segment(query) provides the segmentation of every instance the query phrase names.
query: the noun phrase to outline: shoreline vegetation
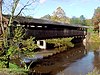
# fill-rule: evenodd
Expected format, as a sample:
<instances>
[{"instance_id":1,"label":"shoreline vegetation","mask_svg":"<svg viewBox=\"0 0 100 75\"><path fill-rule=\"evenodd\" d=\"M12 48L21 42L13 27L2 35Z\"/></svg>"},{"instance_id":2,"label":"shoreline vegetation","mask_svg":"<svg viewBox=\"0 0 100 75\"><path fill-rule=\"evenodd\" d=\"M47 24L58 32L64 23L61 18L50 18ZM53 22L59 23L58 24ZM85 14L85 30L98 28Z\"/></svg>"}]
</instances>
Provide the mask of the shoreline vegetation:
<instances>
[{"instance_id":1,"label":"shoreline vegetation","mask_svg":"<svg viewBox=\"0 0 100 75\"><path fill-rule=\"evenodd\" d=\"M91 27L87 29L87 33L86 38L85 38L87 43L95 43L93 42L99 43L100 41L100 36L98 31L94 31L94 29L95 28Z\"/></svg>"},{"instance_id":2,"label":"shoreline vegetation","mask_svg":"<svg viewBox=\"0 0 100 75\"><path fill-rule=\"evenodd\" d=\"M15 64L15 63L13 63L11 61L12 58L15 58L12 56L12 57L10 57L9 68L6 68L6 65L5 65L8 62L4 60L5 61L1 60L2 63L0 63L0 74L4 74L4 75L27 75L29 73L29 68L31 67L26 65L25 63L23 63L24 64L24 67L21 67ZM59 48L64 46L64 47L67 47L65 49L67 49L68 47L74 47L74 44L71 43L71 41L73 38L63 38L61 39L59 38L59 39L49 39L49 40L46 40L47 43L49 43L49 44L54 44L54 48ZM28 53L27 53L27 51L25 50L26 51L25 53L30 54L31 53L31 50L30 51L28 51ZM35 52L32 53L33 55L32 56L35 54ZM2 42L0 42L2 44ZM33 49L32 51L34 51ZM12 48L12 49L14 49ZM58 49L60 51L59 49ZM29 41L29 40L28 40ZM61 51L62 51L62 50ZM38 52L38 51L37 51ZM28 55L27 55L28 56ZM29 56L30 56L30 55ZM1 58L1 57L0 58Z\"/></svg>"},{"instance_id":3,"label":"shoreline vegetation","mask_svg":"<svg viewBox=\"0 0 100 75\"><path fill-rule=\"evenodd\" d=\"M9 67L10 66L9 68L2 68L3 64L5 63L1 64L3 63L0 63L0 67L1 65L0 70L0 74L9 75L27 75L29 72L29 68L25 69L26 64L24 67L20 67L13 63L10 63ZM64 46L65 48L66 46L65 50L66 49L69 47L74 47L74 44L71 43L71 40L74 38L61 38L63 39L57 38L59 39L49 39L45 41L49 44L53 44L54 48L59 48ZM97 33L92 33L94 34L90 34L89 37L88 41L85 43L92 43L90 42L94 43L97 42L95 43L100 43L100 39L99 41L100 38ZM99 71L95 69L91 72L90 72L87 74L85 75L96 75L94 74L99 75ZM0 41L0 43L1 43L1 42ZM33 51L34 51L34 50L33 49Z\"/></svg>"},{"instance_id":4,"label":"shoreline vegetation","mask_svg":"<svg viewBox=\"0 0 100 75\"><path fill-rule=\"evenodd\" d=\"M95 43L100 43L100 38L99 33L91 33L89 36L89 40L88 38L87 42L93 42L91 43L97 42Z\"/></svg>"},{"instance_id":5,"label":"shoreline vegetation","mask_svg":"<svg viewBox=\"0 0 100 75\"><path fill-rule=\"evenodd\" d=\"M100 47L100 37L98 32L91 31L91 33L90 31L85 39L87 39L86 42L87 45L89 45L90 50L95 51L100 51L98 48ZM97 70L95 67L92 71L87 73L86 75L100 75L100 70Z\"/></svg>"},{"instance_id":6,"label":"shoreline vegetation","mask_svg":"<svg viewBox=\"0 0 100 75\"><path fill-rule=\"evenodd\" d=\"M74 45L75 44L71 43L71 40L74 38L60 38L62 39L58 38L59 39L49 39L45 41L49 44L53 44L54 46L54 48L65 46L66 48L69 47L74 47Z\"/></svg>"},{"instance_id":7,"label":"shoreline vegetation","mask_svg":"<svg viewBox=\"0 0 100 75\"><path fill-rule=\"evenodd\" d=\"M24 63L24 67L21 67L15 64L16 63L11 63L11 59L9 63L9 68L7 68L5 67L5 63L7 63L7 61L5 62L6 61L2 62L1 60L0 67L0 74L9 75L15 75L13 74L18 75L27 75L29 73L30 67L31 66L27 66L24 62L23 65ZM71 40L74 38L59 38L57 39L50 39L46 40L46 44L47 42L50 46L51 44L53 48L55 48L66 47L64 49L68 50L66 49L70 47L74 47L74 45L72 42L71 44ZM31 45L36 48L33 49L39 48L35 46L34 40L33 43L32 45L32 41L34 38L31 37L30 39L27 39L27 41L23 41L22 44L23 45L25 45L25 49L23 46L20 47L21 49L18 48L19 50L23 49L22 53L24 51L27 51L23 53L25 54L29 54L33 51L32 55L33 53L32 57L36 52L34 52L34 51L31 46ZM91 43L97 42L95 43L100 43L100 39L99 41L100 37L99 38L98 33L92 33L87 37L88 41L87 39L86 43L90 43L93 42ZM99 74L97 74L98 72L99 73L97 69L97 72L96 70L94 71L93 69L93 72L89 72L87 75L91 75L93 73L93 75L95 71L96 72L96 74L99 75ZM7 49L9 50L13 51L12 50L15 48L9 48L11 49ZM0 44L2 44L2 41L0 41ZM63 51L59 49L58 49L56 50ZM55 53L54 51L53 53ZM18 54L20 53L16 53ZM48 54L50 54L49 52ZM12 58L11 56L10 58ZM21 53L20 51L19 52Z\"/></svg>"},{"instance_id":8,"label":"shoreline vegetation","mask_svg":"<svg viewBox=\"0 0 100 75\"><path fill-rule=\"evenodd\" d=\"M87 73L86 75L100 75L100 71L95 68L94 67L93 71Z\"/></svg>"}]
</instances>

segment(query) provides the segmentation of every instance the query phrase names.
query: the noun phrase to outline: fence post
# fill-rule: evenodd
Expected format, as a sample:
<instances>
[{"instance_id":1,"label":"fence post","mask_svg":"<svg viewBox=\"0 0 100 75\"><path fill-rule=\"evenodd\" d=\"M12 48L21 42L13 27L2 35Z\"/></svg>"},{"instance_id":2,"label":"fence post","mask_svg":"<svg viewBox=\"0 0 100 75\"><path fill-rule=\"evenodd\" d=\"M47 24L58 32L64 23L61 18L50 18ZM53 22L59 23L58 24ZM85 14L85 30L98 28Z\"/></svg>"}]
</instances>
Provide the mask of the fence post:
<instances>
[{"instance_id":1,"label":"fence post","mask_svg":"<svg viewBox=\"0 0 100 75\"><path fill-rule=\"evenodd\" d=\"M99 38L100 36L100 23L98 24L99 26Z\"/></svg>"}]
</instances>

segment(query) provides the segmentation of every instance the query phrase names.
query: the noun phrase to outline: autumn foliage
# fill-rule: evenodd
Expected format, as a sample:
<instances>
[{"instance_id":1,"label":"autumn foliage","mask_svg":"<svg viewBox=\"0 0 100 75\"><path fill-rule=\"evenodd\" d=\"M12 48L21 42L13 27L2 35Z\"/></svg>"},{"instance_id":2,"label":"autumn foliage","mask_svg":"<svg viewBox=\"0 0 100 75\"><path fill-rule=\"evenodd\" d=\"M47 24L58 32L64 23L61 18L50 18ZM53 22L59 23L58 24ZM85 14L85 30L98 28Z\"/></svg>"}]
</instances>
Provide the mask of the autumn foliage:
<instances>
[{"instance_id":1,"label":"autumn foliage","mask_svg":"<svg viewBox=\"0 0 100 75\"><path fill-rule=\"evenodd\" d=\"M92 20L94 25L94 29L97 30L99 29L99 25L98 25L100 22L100 8L99 6L96 10L95 8L94 14Z\"/></svg>"}]
</instances>

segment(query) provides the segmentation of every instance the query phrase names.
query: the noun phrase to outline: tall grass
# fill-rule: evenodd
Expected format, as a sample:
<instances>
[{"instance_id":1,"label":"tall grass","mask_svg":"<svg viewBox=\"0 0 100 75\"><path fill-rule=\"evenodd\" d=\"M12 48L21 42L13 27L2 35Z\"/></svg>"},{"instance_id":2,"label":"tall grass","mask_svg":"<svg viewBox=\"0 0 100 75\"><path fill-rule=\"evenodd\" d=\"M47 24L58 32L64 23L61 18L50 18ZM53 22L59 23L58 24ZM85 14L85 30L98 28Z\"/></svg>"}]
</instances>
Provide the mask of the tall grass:
<instances>
[{"instance_id":1,"label":"tall grass","mask_svg":"<svg viewBox=\"0 0 100 75\"><path fill-rule=\"evenodd\" d=\"M96 69L95 69L91 72L90 72L87 74L85 75L100 75L100 71Z\"/></svg>"}]
</instances>

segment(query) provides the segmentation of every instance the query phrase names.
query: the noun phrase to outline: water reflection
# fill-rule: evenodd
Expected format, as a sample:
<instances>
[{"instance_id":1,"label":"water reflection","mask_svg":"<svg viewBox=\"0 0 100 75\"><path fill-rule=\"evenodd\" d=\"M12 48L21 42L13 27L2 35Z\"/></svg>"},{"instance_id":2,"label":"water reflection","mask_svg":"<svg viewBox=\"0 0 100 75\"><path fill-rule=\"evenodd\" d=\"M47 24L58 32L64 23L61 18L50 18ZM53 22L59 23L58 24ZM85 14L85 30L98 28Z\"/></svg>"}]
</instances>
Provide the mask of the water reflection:
<instances>
[{"instance_id":1,"label":"water reflection","mask_svg":"<svg viewBox=\"0 0 100 75\"><path fill-rule=\"evenodd\" d=\"M90 71L94 68L92 67L94 67L92 62L93 62L93 57L93 53L90 53L88 54L84 57L80 59L79 59L75 62L73 62L70 66L63 70L63 73L66 75L85 75ZM58 73L57 75L62 75ZM92 60L92 61L91 61L91 60Z\"/></svg>"},{"instance_id":2,"label":"water reflection","mask_svg":"<svg viewBox=\"0 0 100 75\"><path fill-rule=\"evenodd\" d=\"M50 56L52 57L44 58L39 64L38 62L34 68L32 65L31 70L32 71L31 75L85 75L89 72L93 70L94 68L98 68L96 69L100 70L100 48L98 44L97 45L89 44L85 47L81 44L76 45L75 47L65 51L56 55ZM96 47L93 47L94 46Z\"/></svg>"},{"instance_id":3,"label":"water reflection","mask_svg":"<svg viewBox=\"0 0 100 75\"><path fill-rule=\"evenodd\" d=\"M61 53L48 58L43 59L41 63L37 64L36 66L31 69L33 71L34 73L34 71L42 74L43 73L49 73L51 75L55 75L60 72L61 72L68 67L73 63L82 58L85 56L86 56L87 52L88 51L86 51L84 46L82 46L78 47L80 46L73 48L69 50L65 51Z\"/></svg>"},{"instance_id":4,"label":"water reflection","mask_svg":"<svg viewBox=\"0 0 100 75\"><path fill-rule=\"evenodd\" d=\"M94 53L94 57L93 62L94 68L97 68L95 69L100 70L100 43L99 42L95 42L93 43L87 43L87 46L86 47L89 52L92 51Z\"/></svg>"},{"instance_id":5,"label":"water reflection","mask_svg":"<svg viewBox=\"0 0 100 75\"><path fill-rule=\"evenodd\" d=\"M93 63L95 68L98 70L100 70L100 51L94 51L94 59Z\"/></svg>"}]
</instances>

